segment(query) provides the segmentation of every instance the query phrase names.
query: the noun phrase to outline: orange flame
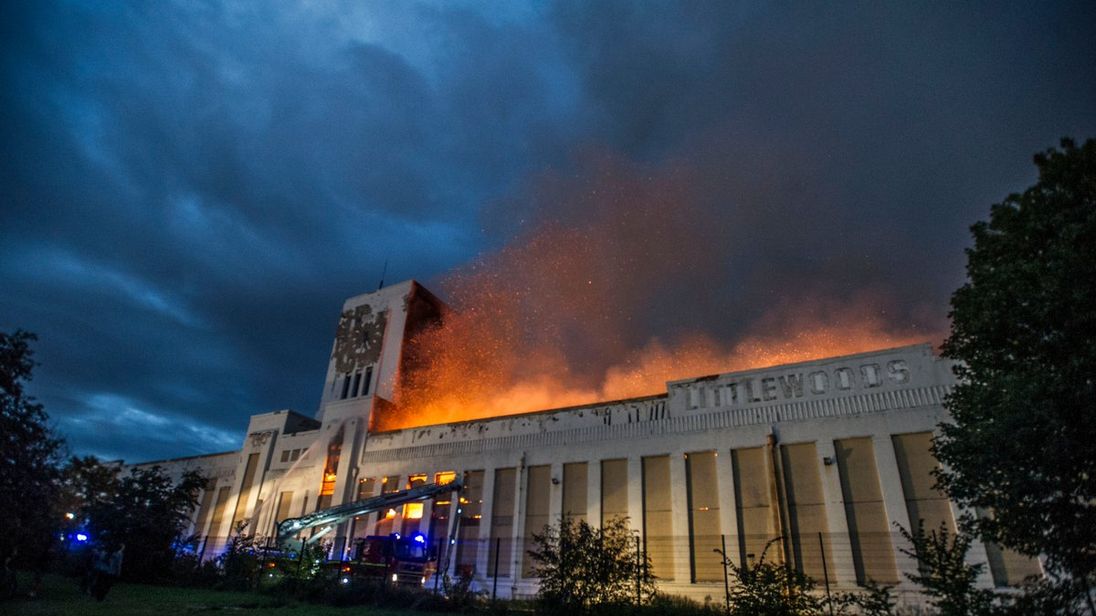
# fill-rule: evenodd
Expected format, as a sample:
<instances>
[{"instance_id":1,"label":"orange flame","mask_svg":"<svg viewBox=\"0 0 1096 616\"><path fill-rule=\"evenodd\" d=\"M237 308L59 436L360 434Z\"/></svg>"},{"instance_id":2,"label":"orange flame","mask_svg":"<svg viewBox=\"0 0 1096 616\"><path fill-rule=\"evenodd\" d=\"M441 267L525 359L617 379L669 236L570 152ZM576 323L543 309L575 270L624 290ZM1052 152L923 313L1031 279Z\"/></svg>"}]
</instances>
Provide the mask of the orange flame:
<instances>
[{"instance_id":1,"label":"orange flame","mask_svg":"<svg viewBox=\"0 0 1096 616\"><path fill-rule=\"evenodd\" d=\"M408 342L410 352L422 362L421 368L403 373L393 409L374 419L374 429L395 429L512 414L665 392L665 381L871 350L925 341L929 333L888 323L882 308L888 303L882 294L864 291L851 298L835 298L806 293L778 298L764 316L742 324L732 342L720 341L699 319L692 303L709 301L704 290L720 284L729 285L725 252L713 247L721 234L708 223L687 174L677 171L638 179L613 168L587 189L555 210L581 211L581 228L546 221L502 249L445 278L441 283L454 310L440 325L423 331ZM689 300L655 312L655 304L663 306L685 287ZM677 332L660 339L658 331Z\"/></svg>"}]
</instances>

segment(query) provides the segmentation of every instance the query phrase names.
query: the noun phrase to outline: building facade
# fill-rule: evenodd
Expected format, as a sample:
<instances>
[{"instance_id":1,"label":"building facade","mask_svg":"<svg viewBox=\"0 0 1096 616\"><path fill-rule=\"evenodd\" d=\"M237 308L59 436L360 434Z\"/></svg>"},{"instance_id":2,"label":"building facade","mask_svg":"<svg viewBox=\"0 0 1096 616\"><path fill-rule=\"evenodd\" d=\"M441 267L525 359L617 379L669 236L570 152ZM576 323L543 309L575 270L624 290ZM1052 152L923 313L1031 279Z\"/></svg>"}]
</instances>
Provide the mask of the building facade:
<instances>
[{"instance_id":1,"label":"building facade","mask_svg":"<svg viewBox=\"0 0 1096 616\"><path fill-rule=\"evenodd\" d=\"M614 516L625 517L650 560L661 590L698 598L723 599L722 551L736 564L783 560L834 590L849 590L870 580L894 585L905 602L919 602L917 591L903 574L917 570L896 527L954 528L961 511L934 487L931 438L947 415L942 403L954 381L950 362L935 357L927 344L669 382L665 394L532 413L382 432L369 430L371 416L388 411L398 375L412 361L402 343L419 328L445 316L446 306L413 280L346 300L341 314L318 413L311 418L286 409L252 416L240 451L146 463L177 474L196 468L211 478L193 518L192 532L203 538L203 555L216 555L234 532L269 538L277 522L330 506L418 485L461 478L465 486L458 499L443 497L349 520L330 534L333 558L341 556L354 538L377 534L422 532L430 538L451 570L469 571L484 589L496 584L501 597L534 595L537 585L526 550L534 533L566 516L598 524ZM1040 571L1038 562L977 542L968 558L989 564L979 584L987 587L1012 585Z\"/></svg>"}]
</instances>

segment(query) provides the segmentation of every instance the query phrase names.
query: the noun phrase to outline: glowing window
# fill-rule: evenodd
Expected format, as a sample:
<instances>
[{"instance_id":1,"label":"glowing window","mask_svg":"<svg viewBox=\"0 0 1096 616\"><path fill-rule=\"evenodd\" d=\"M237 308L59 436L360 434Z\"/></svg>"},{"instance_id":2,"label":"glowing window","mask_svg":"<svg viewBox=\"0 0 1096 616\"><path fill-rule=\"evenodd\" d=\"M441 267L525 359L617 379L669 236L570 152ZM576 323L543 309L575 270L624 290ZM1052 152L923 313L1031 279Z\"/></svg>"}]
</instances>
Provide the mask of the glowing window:
<instances>
[{"instance_id":1,"label":"glowing window","mask_svg":"<svg viewBox=\"0 0 1096 616\"><path fill-rule=\"evenodd\" d=\"M454 471L447 471L443 472L435 473L435 483L439 485L444 485L452 482L455 480L456 474Z\"/></svg>"},{"instance_id":2,"label":"glowing window","mask_svg":"<svg viewBox=\"0 0 1096 616\"><path fill-rule=\"evenodd\" d=\"M423 516L423 503L409 503L404 506L404 519L421 519Z\"/></svg>"},{"instance_id":3,"label":"glowing window","mask_svg":"<svg viewBox=\"0 0 1096 616\"><path fill-rule=\"evenodd\" d=\"M333 495L336 481L336 473L325 473L320 492L320 496L326 496Z\"/></svg>"}]
</instances>

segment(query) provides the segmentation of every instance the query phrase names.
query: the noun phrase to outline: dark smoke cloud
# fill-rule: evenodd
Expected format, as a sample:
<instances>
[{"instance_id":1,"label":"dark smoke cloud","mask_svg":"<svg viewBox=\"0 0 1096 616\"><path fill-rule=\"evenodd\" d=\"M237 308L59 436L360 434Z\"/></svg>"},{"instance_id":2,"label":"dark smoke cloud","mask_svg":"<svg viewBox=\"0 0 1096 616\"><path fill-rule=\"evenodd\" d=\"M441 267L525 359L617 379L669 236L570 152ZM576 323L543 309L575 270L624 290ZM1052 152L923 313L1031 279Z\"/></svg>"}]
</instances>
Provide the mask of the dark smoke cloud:
<instances>
[{"instance_id":1,"label":"dark smoke cloud","mask_svg":"<svg viewBox=\"0 0 1096 616\"><path fill-rule=\"evenodd\" d=\"M648 338L700 330L729 346L765 326L774 306L808 305L825 314L846 302L869 305L896 328L936 335L944 323L947 294L961 281L966 228L994 202L1034 180L1030 156L1065 135L1096 135L1096 32L1091 4L891 6L731 6L727 3L558 3L547 5L444 3L341 5L6 3L2 27L0 209L0 328L28 328L41 334L36 390L76 450L135 460L234 448L248 414L287 406L310 412L316 406L336 311L344 297L374 288L386 257L390 281L410 277L444 282L446 273L549 224L603 240L584 226L594 216L627 218L631 194L657 184L681 211L666 217L674 242L647 247L642 269L616 277L635 325L582 360L607 363L618 349L637 348ZM620 198L612 211L594 190Z\"/></svg>"}]
</instances>

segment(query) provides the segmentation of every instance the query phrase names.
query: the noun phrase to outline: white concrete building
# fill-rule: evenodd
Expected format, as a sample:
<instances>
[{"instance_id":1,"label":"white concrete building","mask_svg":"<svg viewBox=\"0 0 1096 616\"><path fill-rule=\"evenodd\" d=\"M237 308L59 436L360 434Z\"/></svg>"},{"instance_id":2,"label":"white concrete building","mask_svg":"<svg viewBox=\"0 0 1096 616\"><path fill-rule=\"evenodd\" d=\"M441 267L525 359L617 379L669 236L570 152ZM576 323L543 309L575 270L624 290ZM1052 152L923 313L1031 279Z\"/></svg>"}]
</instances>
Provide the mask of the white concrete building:
<instances>
[{"instance_id":1,"label":"white concrete building","mask_svg":"<svg viewBox=\"0 0 1096 616\"><path fill-rule=\"evenodd\" d=\"M960 511L933 487L930 439L947 413L941 403L954 382L950 362L935 357L927 344L670 382L661 395L531 413L385 432L369 432L370 415L384 411L406 358L403 341L420 326L441 317L447 308L417 283L409 281L345 301L318 412L313 419L288 410L252 415L240 451L154 462L176 474L193 467L212 477L194 517L193 532L207 538L205 556L215 554L238 523L247 522L246 533L270 537L276 522L332 505L433 481L462 477L466 485L459 503L446 498L352 520L332 532L336 557L353 537L420 530L438 543L451 566L470 571L488 589L497 573L500 596L531 595L537 588L524 547L532 533L568 514L597 524L611 516L626 516L650 557L663 591L722 601L723 569L715 549L725 547L735 562L756 562L773 538L766 559L785 558L819 582L841 591L870 579L896 585L907 601L917 601L916 590L902 574L916 569L896 528L924 519L928 528L953 525ZM1010 585L1037 571L1039 563L977 543L969 558L990 564L980 583L987 587ZM444 549L450 522L460 515L455 549Z\"/></svg>"}]
</instances>

